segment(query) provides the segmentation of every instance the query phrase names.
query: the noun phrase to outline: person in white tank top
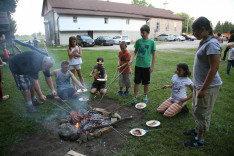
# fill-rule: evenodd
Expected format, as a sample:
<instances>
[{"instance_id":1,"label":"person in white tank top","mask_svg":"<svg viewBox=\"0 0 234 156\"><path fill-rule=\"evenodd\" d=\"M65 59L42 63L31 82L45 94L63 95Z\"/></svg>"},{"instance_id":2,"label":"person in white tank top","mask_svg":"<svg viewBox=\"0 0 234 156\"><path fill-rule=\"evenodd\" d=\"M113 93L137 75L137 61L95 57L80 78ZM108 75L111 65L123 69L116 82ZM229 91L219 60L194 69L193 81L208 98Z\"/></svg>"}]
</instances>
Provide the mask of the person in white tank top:
<instances>
[{"instance_id":1,"label":"person in white tank top","mask_svg":"<svg viewBox=\"0 0 234 156\"><path fill-rule=\"evenodd\" d=\"M82 51L80 46L78 46L77 42L76 37L72 36L69 39L69 46L68 50L69 62L70 70L75 76L75 71L77 71L78 76L82 84L82 85L86 87L84 81L84 80L81 73L82 55ZM73 87L76 88L76 86L73 82Z\"/></svg>"}]
</instances>

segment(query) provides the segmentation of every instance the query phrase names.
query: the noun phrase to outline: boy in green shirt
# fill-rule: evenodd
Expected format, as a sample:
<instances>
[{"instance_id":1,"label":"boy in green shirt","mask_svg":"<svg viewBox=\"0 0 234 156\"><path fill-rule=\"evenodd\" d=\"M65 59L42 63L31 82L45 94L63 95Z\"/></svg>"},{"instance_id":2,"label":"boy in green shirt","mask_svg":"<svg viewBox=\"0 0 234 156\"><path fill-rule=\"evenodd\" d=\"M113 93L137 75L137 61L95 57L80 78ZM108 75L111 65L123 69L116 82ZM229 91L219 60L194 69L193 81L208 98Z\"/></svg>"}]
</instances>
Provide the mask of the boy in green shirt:
<instances>
[{"instance_id":1,"label":"boy in green shirt","mask_svg":"<svg viewBox=\"0 0 234 156\"><path fill-rule=\"evenodd\" d=\"M147 94L148 90L148 86L150 83L150 73L153 72L154 68L155 61L156 57L156 45L154 41L154 40L148 38L150 30L149 26L147 25L143 25L140 29L142 38L138 39L134 46L135 49L130 61L129 60L129 65L131 65L133 60L135 56L136 55L135 75L134 82L135 83L134 88L134 94L135 98L132 101L132 103L136 103L137 101L137 96L139 89L139 85L141 82L144 86L144 94L142 102L148 102Z\"/></svg>"}]
</instances>

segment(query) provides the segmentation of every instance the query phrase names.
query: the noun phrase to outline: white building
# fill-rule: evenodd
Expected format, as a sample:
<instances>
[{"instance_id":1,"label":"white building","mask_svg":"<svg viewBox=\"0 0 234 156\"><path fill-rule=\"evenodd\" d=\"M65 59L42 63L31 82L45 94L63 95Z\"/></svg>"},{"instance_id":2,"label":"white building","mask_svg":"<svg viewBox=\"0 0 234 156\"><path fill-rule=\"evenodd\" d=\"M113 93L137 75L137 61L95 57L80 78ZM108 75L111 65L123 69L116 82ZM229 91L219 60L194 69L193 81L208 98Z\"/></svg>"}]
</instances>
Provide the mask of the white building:
<instances>
[{"instance_id":1,"label":"white building","mask_svg":"<svg viewBox=\"0 0 234 156\"><path fill-rule=\"evenodd\" d=\"M113 37L117 35L128 35L130 39L135 41L136 39L140 38L140 27L148 22L151 28L151 32L150 37L153 38L155 34L154 30L156 27L158 32L163 33L164 29L163 28L159 29L158 21L161 21L161 23L167 22L169 28L164 30L174 34L181 34L182 28L182 18L173 15L173 12L167 10L133 5L131 4L126 4L109 2L94 0L43 0L42 16L44 17L45 30L46 38L48 44L64 45L68 45L68 40L70 36L83 35L89 35L95 39L99 36L108 36ZM171 21L173 26L171 26L172 32L171 31L169 25ZM174 27L175 24L178 28L176 30ZM157 21L154 23L150 21Z\"/></svg>"}]
</instances>

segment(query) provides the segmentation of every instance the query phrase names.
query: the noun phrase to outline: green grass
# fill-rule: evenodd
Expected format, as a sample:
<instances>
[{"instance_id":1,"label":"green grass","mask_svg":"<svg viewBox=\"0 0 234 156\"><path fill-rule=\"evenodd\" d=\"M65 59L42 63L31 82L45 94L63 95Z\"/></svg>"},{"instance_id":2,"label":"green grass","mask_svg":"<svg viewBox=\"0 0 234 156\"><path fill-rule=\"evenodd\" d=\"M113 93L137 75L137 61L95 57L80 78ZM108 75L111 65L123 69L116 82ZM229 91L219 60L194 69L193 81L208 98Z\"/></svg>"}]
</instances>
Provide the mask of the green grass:
<instances>
[{"instance_id":1,"label":"green grass","mask_svg":"<svg viewBox=\"0 0 234 156\"><path fill-rule=\"evenodd\" d=\"M115 155L137 155L141 156L160 155L230 155L234 152L233 148L234 142L234 133L233 135L234 127L233 123L234 117L234 104L233 100L234 86L233 88L234 80L233 78L234 72L231 68L231 76L226 76L226 70L227 62L221 61L219 72L223 82L212 116L210 130L205 137L205 147L195 149L185 148L183 142L191 138L182 135L183 131L194 127L194 121L191 112L191 99L187 104L190 111L188 114L180 114L170 119L165 118L156 112L156 108L165 100L170 97L171 91L170 89L157 91L149 93L149 102L147 108L143 110L145 113L145 120L134 125L130 125L128 128L140 127L146 129L153 129L145 126L145 121L149 120L154 119L160 120L161 124L158 131L153 131L148 133L143 137L135 137L129 136L128 141L123 144L124 148ZM8 67L1 67L3 75L3 92L10 95L10 99L0 103L0 155L9 155L7 149L12 145L24 140L24 137L31 133L35 133L41 127L40 125L44 120L46 118L55 112L59 111L56 106L52 105L48 102L39 107L40 114L34 115L30 115L26 114L25 109L26 104L21 94L17 89L13 78ZM176 69L176 65L180 62L187 62L191 70L192 70L194 58L194 53L196 49L174 49L177 53L171 52L157 52L157 57L154 71L151 76L151 82L149 90L153 90L161 87L166 84L171 84L171 79ZM83 57L82 72L85 82L90 85L94 79L88 77L88 76L96 62L96 58L100 56L104 58L104 63L108 76L108 80L107 84L109 84L113 77L116 71L118 57L118 51L104 50L100 51L92 50L83 50ZM132 96L124 98L119 98L116 94L119 88L118 79L109 87L106 97L114 99L119 101L121 105L132 107L128 102L131 100ZM59 68L61 61L68 59L66 50L52 51L53 47L48 47L50 55L57 61L53 69ZM45 82L41 72L39 81L42 90L45 95L49 94L50 91ZM139 95L143 94L143 86L140 87ZM132 66L133 72L134 75L134 66ZM190 55L185 55L185 51ZM131 96L133 93L133 88L131 91Z\"/></svg>"}]
</instances>

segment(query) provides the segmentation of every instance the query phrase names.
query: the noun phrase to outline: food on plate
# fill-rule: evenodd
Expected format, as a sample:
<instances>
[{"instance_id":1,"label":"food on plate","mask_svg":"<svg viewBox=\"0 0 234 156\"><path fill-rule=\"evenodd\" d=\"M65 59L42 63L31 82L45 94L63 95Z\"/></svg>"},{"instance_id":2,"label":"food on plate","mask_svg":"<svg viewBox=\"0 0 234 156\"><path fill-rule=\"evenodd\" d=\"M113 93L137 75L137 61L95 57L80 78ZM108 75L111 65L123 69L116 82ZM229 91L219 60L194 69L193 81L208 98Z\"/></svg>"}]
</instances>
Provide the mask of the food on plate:
<instances>
[{"instance_id":1,"label":"food on plate","mask_svg":"<svg viewBox=\"0 0 234 156\"><path fill-rule=\"evenodd\" d=\"M134 130L131 132L135 135L142 135L141 131L137 129L135 130Z\"/></svg>"},{"instance_id":2,"label":"food on plate","mask_svg":"<svg viewBox=\"0 0 234 156\"><path fill-rule=\"evenodd\" d=\"M154 121L150 123L148 123L149 126L153 126L157 124L157 123L158 122Z\"/></svg>"},{"instance_id":3,"label":"food on plate","mask_svg":"<svg viewBox=\"0 0 234 156\"><path fill-rule=\"evenodd\" d=\"M138 108L142 108L145 107L141 104L138 104L137 107Z\"/></svg>"}]
</instances>

